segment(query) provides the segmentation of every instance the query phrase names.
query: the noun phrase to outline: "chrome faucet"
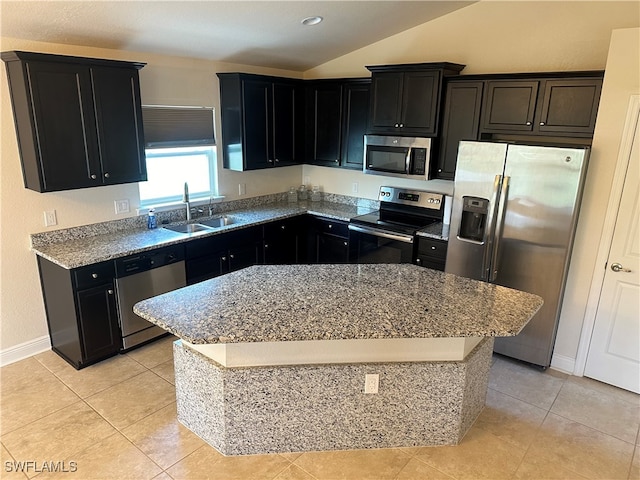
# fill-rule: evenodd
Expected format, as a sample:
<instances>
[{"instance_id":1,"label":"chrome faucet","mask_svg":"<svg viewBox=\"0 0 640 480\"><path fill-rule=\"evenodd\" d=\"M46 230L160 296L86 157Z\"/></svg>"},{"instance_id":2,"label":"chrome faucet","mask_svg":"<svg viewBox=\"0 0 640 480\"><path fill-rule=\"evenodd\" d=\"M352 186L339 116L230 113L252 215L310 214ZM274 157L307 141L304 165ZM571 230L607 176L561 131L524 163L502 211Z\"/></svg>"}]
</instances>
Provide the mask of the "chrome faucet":
<instances>
[{"instance_id":1,"label":"chrome faucet","mask_svg":"<svg viewBox=\"0 0 640 480\"><path fill-rule=\"evenodd\" d=\"M186 207L186 220L189 221L191 220L191 210L189 198L188 184L186 181L184 184L184 190L182 202L185 203Z\"/></svg>"}]
</instances>

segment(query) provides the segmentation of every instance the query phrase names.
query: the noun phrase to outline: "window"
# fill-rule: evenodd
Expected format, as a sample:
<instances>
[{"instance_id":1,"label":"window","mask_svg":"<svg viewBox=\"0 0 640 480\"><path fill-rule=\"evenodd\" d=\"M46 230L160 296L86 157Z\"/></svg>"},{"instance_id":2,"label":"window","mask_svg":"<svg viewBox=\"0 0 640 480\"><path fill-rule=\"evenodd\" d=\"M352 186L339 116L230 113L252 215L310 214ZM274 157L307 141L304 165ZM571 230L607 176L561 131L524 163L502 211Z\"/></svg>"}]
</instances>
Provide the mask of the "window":
<instances>
[{"instance_id":1,"label":"window","mask_svg":"<svg viewBox=\"0 0 640 480\"><path fill-rule=\"evenodd\" d=\"M215 146L205 147L183 147L146 149L146 157L148 181L139 183L141 207L170 203L180 202L182 199L184 183L188 182L190 198L208 197L216 193Z\"/></svg>"},{"instance_id":2,"label":"window","mask_svg":"<svg viewBox=\"0 0 640 480\"><path fill-rule=\"evenodd\" d=\"M146 149L147 174L149 180L139 183L141 208L181 202L186 181L189 186L190 198L209 197L216 194L217 184L216 159L213 120L213 109L201 107L167 107L143 106L143 118Z\"/></svg>"}]
</instances>

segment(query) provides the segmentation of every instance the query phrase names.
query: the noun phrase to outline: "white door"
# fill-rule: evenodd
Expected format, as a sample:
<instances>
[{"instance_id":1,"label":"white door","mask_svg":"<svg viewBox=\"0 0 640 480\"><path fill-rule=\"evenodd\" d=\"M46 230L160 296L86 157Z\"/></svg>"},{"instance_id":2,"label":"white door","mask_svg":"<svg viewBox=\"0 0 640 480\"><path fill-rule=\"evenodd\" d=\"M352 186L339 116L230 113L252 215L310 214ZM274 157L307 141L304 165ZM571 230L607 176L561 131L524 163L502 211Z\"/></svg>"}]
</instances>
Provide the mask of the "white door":
<instances>
[{"instance_id":1,"label":"white door","mask_svg":"<svg viewBox=\"0 0 640 480\"><path fill-rule=\"evenodd\" d=\"M640 394L640 206L640 120L636 119L636 125L618 213L615 225L599 302L585 368L584 375Z\"/></svg>"}]
</instances>

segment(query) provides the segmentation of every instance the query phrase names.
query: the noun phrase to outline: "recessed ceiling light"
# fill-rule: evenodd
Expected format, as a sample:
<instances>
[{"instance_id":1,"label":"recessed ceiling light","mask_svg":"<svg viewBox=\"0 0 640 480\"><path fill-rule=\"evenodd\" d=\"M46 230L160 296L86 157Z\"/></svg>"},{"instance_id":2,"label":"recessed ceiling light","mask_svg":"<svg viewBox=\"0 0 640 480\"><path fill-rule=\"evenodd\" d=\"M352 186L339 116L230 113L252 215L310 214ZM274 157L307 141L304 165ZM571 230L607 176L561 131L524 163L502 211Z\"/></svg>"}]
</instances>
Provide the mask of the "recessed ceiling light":
<instances>
[{"instance_id":1,"label":"recessed ceiling light","mask_svg":"<svg viewBox=\"0 0 640 480\"><path fill-rule=\"evenodd\" d=\"M304 18L301 22L303 25L310 26L319 24L323 19L323 17L319 16L309 16L311 17Z\"/></svg>"}]
</instances>

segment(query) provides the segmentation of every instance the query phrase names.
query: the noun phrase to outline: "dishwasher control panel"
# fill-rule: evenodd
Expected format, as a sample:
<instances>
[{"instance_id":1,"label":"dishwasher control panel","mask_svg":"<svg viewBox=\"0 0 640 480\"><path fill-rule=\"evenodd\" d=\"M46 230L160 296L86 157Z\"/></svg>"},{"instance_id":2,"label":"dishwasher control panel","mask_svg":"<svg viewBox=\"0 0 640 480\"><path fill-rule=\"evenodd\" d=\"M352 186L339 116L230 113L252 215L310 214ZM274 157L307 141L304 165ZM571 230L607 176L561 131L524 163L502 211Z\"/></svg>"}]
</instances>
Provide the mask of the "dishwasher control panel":
<instances>
[{"instance_id":1,"label":"dishwasher control panel","mask_svg":"<svg viewBox=\"0 0 640 480\"><path fill-rule=\"evenodd\" d=\"M117 259L116 262L116 278L120 278L149 270L185 260L185 255L184 246L174 246L161 248Z\"/></svg>"}]
</instances>

